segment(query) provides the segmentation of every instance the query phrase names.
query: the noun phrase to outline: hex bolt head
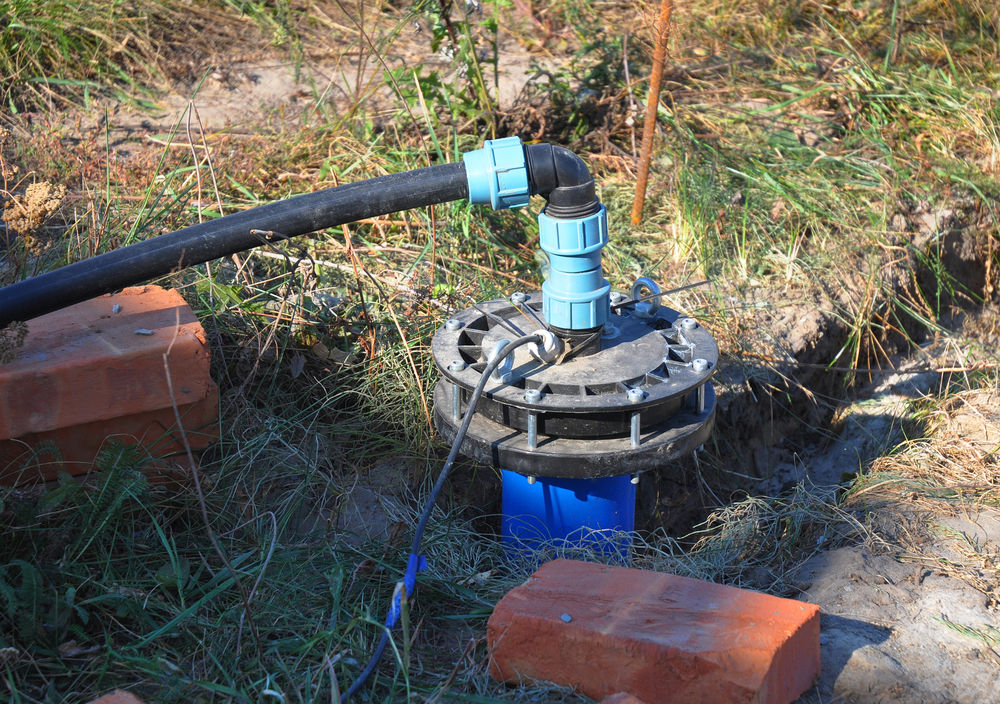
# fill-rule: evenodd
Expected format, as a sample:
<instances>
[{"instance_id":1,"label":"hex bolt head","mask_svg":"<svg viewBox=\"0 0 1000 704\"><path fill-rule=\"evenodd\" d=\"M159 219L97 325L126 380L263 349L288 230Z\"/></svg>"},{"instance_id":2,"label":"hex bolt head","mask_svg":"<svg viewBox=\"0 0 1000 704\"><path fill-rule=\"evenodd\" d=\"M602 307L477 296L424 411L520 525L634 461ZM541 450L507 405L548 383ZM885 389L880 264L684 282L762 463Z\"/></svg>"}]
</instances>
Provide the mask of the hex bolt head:
<instances>
[{"instance_id":1,"label":"hex bolt head","mask_svg":"<svg viewBox=\"0 0 1000 704\"><path fill-rule=\"evenodd\" d=\"M702 358L697 358L692 361L692 369L696 372L704 372L708 370L710 366L708 361Z\"/></svg>"},{"instance_id":2,"label":"hex bolt head","mask_svg":"<svg viewBox=\"0 0 1000 704\"><path fill-rule=\"evenodd\" d=\"M529 403L537 403L541 400L542 396L541 390L536 389L529 389L525 391L524 400Z\"/></svg>"},{"instance_id":3,"label":"hex bolt head","mask_svg":"<svg viewBox=\"0 0 1000 704\"><path fill-rule=\"evenodd\" d=\"M627 391L627 399L632 403L637 403L642 401L645 397L645 393L640 389L631 389Z\"/></svg>"},{"instance_id":4,"label":"hex bolt head","mask_svg":"<svg viewBox=\"0 0 1000 704\"><path fill-rule=\"evenodd\" d=\"M535 484L537 480L535 475L528 475L527 478L527 482L530 486Z\"/></svg>"},{"instance_id":5,"label":"hex bolt head","mask_svg":"<svg viewBox=\"0 0 1000 704\"><path fill-rule=\"evenodd\" d=\"M454 360L448 365L448 370L452 372L460 372L466 370L466 365L463 361L459 360Z\"/></svg>"},{"instance_id":6,"label":"hex bolt head","mask_svg":"<svg viewBox=\"0 0 1000 704\"><path fill-rule=\"evenodd\" d=\"M610 305L616 305L624 300L624 295L619 292L610 292Z\"/></svg>"},{"instance_id":7,"label":"hex bolt head","mask_svg":"<svg viewBox=\"0 0 1000 704\"><path fill-rule=\"evenodd\" d=\"M684 318L681 322L682 329L689 331L697 329L699 325L697 321L691 318Z\"/></svg>"},{"instance_id":8,"label":"hex bolt head","mask_svg":"<svg viewBox=\"0 0 1000 704\"><path fill-rule=\"evenodd\" d=\"M451 331L456 331L460 330L463 326L462 322L457 319L450 319L446 321L445 326L446 330Z\"/></svg>"},{"instance_id":9,"label":"hex bolt head","mask_svg":"<svg viewBox=\"0 0 1000 704\"><path fill-rule=\"evenodd\" d=\"M527 295L522 292L516 292L511 295L510 299L515 305L520 305L524 304L527 299Z\"/></svg>"}]
</instances>

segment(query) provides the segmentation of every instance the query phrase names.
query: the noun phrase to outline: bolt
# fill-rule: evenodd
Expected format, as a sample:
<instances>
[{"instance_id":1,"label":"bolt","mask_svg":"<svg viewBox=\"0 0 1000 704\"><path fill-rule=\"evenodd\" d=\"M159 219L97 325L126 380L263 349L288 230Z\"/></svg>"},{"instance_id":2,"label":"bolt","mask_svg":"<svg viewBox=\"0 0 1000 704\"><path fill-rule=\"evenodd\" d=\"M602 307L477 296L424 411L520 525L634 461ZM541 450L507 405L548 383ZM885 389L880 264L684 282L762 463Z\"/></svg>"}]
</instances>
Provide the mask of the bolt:
<instances>
[{"instance_id":1,"label":"bolt","mask_svg":"<svg viewBox=\"0 0 1000 704\"><path fill-rule=\"evenodd\" d=\"M704 412L705 408L705 386L704 384L695 389L695 399L696 411L700 414Z\"/></svg>"},{"instance_id":2,"label":"bolt","mask_svg":"<svg viewBox=\"0 0 1000 704\"><path fill-rule=\"evenodd\" d=\"M529 451L533 451L537 449L537 413L528 413L528 447Z\"/></svg>"},{"instance_id":3,"label":"bolt","mask_svg":"<svg viewBox=\"0 0 1000 704\"><path fill-rule=\"evenodd\" d=\"M529 403L538 403L542 397L542 392L538 389L529 389L525 391L524 400Z\"/></svg>"},{"instance_id":4,"label":"bolt","mask_svg":"<svg viewBox=\"0 0 1000 704\"><path fill-rule=\"evenodd\" d=\"M536 476L534 475L528 475L527 478L527 483L530 485L534 485L536 482Z\"/></svg>"},{"instance_id":5,"label":"bolt","mask_svg":"<svg viewBox=\"0 0 1000 704\"><path fill-rule=\"evenodd\" d=\"M634 412L631 417L631 447L638 447L640 444L640 418L641 414L638 412Z\"/></svg>"},{"instance_id":6,"label":"bolt","mask_svg":"<svg viewBox=\"0 0 1000 704\"><path fill-rule=\"evenodd\" d=\"M697 321L691 318L685 318L680 321L682 329L689 331L696 330L699 326Z\"/></svg>"},{"instance_id":7,"label":"bolt","mask_svg":"<svg viewBox=\"0 0 1000 704\"><path fill-rule=\"evenodd\" d=\"M522 292L516 292L511 295L510 299L514 304L519 306L524 304L527 299L527 295Z\"/></svg>"},{"instance_id":8,"label":"bolt","mask_svg":"<svg viewBox=\"0 0 1000 704\"><path fill-rule=\"evenodd\" d=\"M466 365L463 361L459 360L454 360L448 365L448 370L452 372L460 372L466 370Z\"/></svg>"},{"instance_id":9,"label":"bolt","mask_svg":"<svg viewBox=\"0 0 1000 704\"><path fill-rule=\"evenodd\" d=\"M457 331L462 328L463 325L461 321L457 319L450 319L446 321L445 326L446 330L451 331Z\"/></svg>"},{"instance_id":10,"label":"bolt","mask_svg":"<svg viewBox=\"0 0 1000 704\"><path fill-rule=\"evenodd\" d=\"M461 406L460 387L456 384L452 384L452 412L453 420L458 421L461 419Z\"/></svg>"},{"instance_id":11,"label":"bolt","mask_svg":"<svg viewBox=\"0 0 1000 704\"><path fill-rule=\"evenodd\" d=\"M619 292L611 292L610 295L610 303L613 307L618 304L624 300L624 295Z\"/></svg>"},{"instance_id":12,"label":"bolt","mask_svg":"<svg viewBox=\"0 0 1000 704\"><path fill-rule=\"evenodd\" d=\"M708 370L710 365L708 361L702 358L697 358L692 361L692 369L696 372L704 372Z\"/></svg>"},{"instance_id":13,"label":"bolt","mask_svg":"<svg viewBox=\"0 0 1000 704\"><path fill-rule=\"evenodd\" d=\"M635 388L627 390L627 399L632 403L637 403L642 401L645 397L645 393L640 389Z\"/></svg>"},{"instance_id":14,"label":"bolt","mask_svg":"<svg viewBox=\"0 0 1000 704\"><path fill-rule=\"evenodd\" d=\"M639 474L636 474L631 476L631 483L636 485L639 484L640 479Z\"/></svg>"}]
</instances>

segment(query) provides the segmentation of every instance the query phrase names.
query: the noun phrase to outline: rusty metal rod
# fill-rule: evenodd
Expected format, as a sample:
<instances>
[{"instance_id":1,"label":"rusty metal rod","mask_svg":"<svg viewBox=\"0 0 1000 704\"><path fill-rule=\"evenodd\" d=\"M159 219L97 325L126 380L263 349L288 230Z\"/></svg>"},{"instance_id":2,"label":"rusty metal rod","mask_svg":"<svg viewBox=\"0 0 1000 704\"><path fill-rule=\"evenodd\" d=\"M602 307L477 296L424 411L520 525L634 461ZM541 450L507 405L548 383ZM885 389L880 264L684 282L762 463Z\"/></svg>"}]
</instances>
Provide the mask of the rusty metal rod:
<instances>
[{"instance_id":1,"label":"rusty metal rod","mask_svg":"<svg viewBox=\"0 0 1000 704\"><path fill-rule=\"evenodd\" d=\"M662 0L661 4L649 91L644 121L635 196L631 220L633 225L637 225L641 222L647 186L653 139L655 135L655 129L666 54L670 31L670 26L674 0Z\"/></svg>"}]
</instances>

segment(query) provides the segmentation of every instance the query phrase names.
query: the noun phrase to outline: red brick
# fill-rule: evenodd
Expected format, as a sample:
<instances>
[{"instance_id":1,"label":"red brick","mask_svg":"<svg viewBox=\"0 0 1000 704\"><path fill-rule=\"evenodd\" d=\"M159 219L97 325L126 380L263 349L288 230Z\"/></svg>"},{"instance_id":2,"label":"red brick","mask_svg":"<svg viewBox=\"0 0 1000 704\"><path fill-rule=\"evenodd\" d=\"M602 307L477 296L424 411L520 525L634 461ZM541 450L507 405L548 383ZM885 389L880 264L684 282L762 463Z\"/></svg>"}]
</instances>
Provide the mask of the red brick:
<instances>
[{"instance_id":1,"label":"red brick","mask_svg":"<svg viewBox=\"0 0 1000 704\"><path fill-rule=\"evenodd\" d=\"M631 694L619 692L601 700L599 704L647 704Z\"/></svg>"},{"instance_id":2,"label":"red brick","mask_svg":"<svg viewBox=\"0 0 1000 704\"><path fill-rule=\"evenodd\" d=\"M121 690L115 690L115 691L90 702L90 704L144 704L142 700L129 692Z\"/></svg>"},{"instance_id":3,"label":"red brick","mask_svg":"<svg viewBox=\"0 0 1000 704\"><path fill-rule=\"evenodd\" d=\"M60 470L76 475L91 471L95 459L108 439L116 439L127 445L141 444L152 458L160 458L184 452L173 409L173 407L88 423L41 433L31 433L15 440L0 441L0 485L41 481L53 481ZM218 388L210 378L209 393L203 400L177 408L189 443L193 450L200 450L218 440ZM61 457L40 450L33 456L37 446L43 442L52 442L59 448Z\"/></svg>"},{"instance_id":4,"label":"red brick","mask_svg":"<svg viewBox=\"0 0 1000 704\"><path fill-rule=\"evenodd\" d=\"M177 402L184 405L206 398L210 390L209 353L201 324L178 293L147 285L90 300L30 321L27 339L14 361L0 367L0 439L6 439L171 407L162 356L178 331L170 356L170 366ZM154 332L149 336L134 334L140 327ZM123 306L119 314L112 313L114 304Z\"/></svg>"},{"instance_id":5,"label":"red brick","mask_svg":"<svg viewBox=\"0 0 1000 704\"><path fill-rule=\"evenodd\" d=\"M810 687L820 670L819 609L814 605L672 575L558 559L541 567L526 584L511 591L499 602L488 624L488 644L492 653L491 674L500 681L542 680L573 687L594 699L625 691L650 704L727 703L780 704L791 702ZM572 617L568 623L562 620L563 613Z\"/></svg>"},{"instance_id":6,"label":"red brick","mask_svg":"<svg viewBox=\"0 0 1000 704\"><path fill-rule=\"evenodd\" d=\"M52 480L60 469L77 475L91 470L95 456L110 436L129 444L141 444L154 458L182 452L172 404L175 398L193 449L203 448L218 438L218 389L209 373L209 353L203 329L192 311L177 292L147 285L90 300L30 321L28 337L13 362L0 366L0 483L27 480ZM60 448L63 459L59 463L50 453L30 462L26 471L21 471L35 446L48 440ZM168 348L173 395L168 386L163 357ZM136 335L136 329L150 330L152 335Z\"/></svg>"}]
</instances>

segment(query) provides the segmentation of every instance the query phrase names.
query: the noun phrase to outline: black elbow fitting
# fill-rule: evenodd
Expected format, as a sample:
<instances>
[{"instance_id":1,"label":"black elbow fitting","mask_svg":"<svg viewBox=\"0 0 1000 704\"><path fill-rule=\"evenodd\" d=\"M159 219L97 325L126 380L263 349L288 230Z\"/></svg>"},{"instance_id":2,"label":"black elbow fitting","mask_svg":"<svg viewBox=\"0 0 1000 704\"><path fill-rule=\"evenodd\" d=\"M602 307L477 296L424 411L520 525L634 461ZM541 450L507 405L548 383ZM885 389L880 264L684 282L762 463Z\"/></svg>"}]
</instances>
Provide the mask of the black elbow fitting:
<instances>
[{"instance_id":1,"label":"black elbow fitting","mask_svg":"<svg viewBox=\"0 0 1000 704\"><path fill-rule=\"evenodd\" d=\"M578 156L565 148L548 144L534 144L525 146L526 159L532 195L541 195L549 202L545 212L551 217L565 219L586 217L600 211L600 203L596 195L595 183L585 162Z\"/></svg>"}]
</instances>

